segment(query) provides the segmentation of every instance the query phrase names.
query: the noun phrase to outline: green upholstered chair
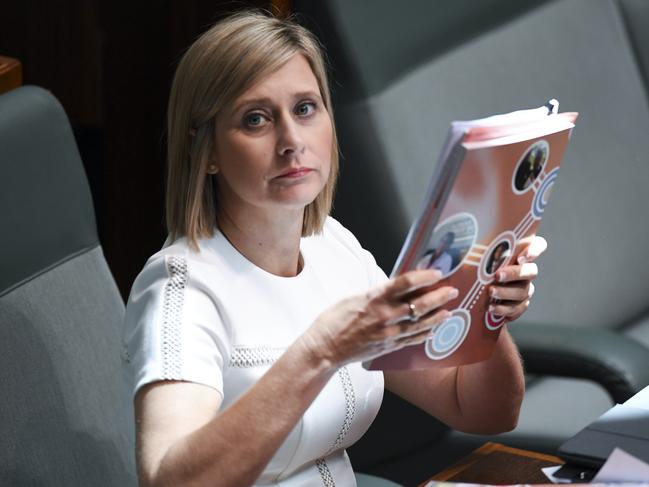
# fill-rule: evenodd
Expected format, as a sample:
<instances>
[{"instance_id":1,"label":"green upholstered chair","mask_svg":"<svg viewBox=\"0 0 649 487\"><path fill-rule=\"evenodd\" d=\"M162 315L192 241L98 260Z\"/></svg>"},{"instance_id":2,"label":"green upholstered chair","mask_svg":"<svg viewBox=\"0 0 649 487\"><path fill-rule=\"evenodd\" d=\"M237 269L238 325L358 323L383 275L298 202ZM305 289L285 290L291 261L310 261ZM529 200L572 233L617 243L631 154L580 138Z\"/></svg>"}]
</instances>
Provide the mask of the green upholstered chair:
<instances>
[{"instance_id":1,"label":"green upholstered chair","mask_svg":"<svg viewBox=\"0 0 649 487\"><path fill-rule=\"evenodd\" d=\"M0 485L81 487L94 486L136 486L132 441L132 411L121 392L120 351L120 329L124 306L102 252L97 235L92 201L83 167L68 120L60 104L48 91L28 85L0 95L0 226L2 233L0 248L0 411Z\"/></svg>"}]
</instances>

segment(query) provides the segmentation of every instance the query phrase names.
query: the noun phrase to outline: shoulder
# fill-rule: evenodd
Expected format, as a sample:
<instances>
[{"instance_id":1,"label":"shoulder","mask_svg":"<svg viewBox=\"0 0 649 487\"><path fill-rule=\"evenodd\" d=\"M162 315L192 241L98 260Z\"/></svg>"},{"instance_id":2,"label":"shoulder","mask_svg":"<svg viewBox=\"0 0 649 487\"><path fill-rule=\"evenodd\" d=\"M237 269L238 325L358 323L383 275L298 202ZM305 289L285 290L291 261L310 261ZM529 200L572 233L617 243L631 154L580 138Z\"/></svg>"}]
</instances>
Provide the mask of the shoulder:
<instances>
[{"instance_id":1,"label":"shoulder","mask_svg":"<svg viewBox=\"0 0 649 487\"><path fill-rule=\"evenodd\" d=\"M334 260L338 262L365 262L369 253L361 245L354 235L338 221L331 217L327 217L320 233L314 235L303 239L302 246L310 251L309 253L317 255L319 260Z\"/></svg>"},{"instance_id":2,"label":"shoulder","mask_svg":"<svg viewBox=\"0 0 649 487\"><path fill-rule=\"evenodd\" d=\"M173 242L166 241L163 247L149 258L134 281L133 288L136 288L146 283L160 279L186 279L190 276L195 277L201 273L196 270L199 270L205 266L215 265L216 261L213 253L204 240L199 241L199 247L196 251L190 247L185 238L180 238Z\"/></svg>"},{"instance_id":3,"label":"shoulder","mask_svg":"<svg viewBox=\"0 0 649 487\"><path fill-rule=\"evenodd\" d=\"M332 217L328 217L325 222L321 234L308 238L311 248L319 252L319 259L330 264L335 267L341 267L351 272L355 269L367 276L367 284L373 285L384 280L386 275L380 269L371 253L364 249L353 233Z\"/></svg>"},{"instance_id":4,"label":"shoulder","mask_svg":"<svg viewBox=\"0 0 649 487\"><path fill-rule=\"evenodd\" d=\"M323 226L321 238L331 245L338 246L345 249L352 254L359 255L366 252L352 232L343 226L342 224L332 217L327 217Z\"/></svg>"},{"instance_id":5,"label":"shoulder","mask_svg":"<svg viewBox=\"0 0 649 487\"><path fill-rule=\"evenodd\" d=\"M208 312L214 307L216 286L220 280L213 278L221 273L213 269L217 263L212 251L200 247L196 250L190 248L185 239L179 239L172 243L166 242L164 247L149 258L132 284L126 308L126 321L139 320L145 315L169 312L175 304L191 302L193 308ZM190 310L184 309L185 315Z\"/></svg>"}]
</instances>

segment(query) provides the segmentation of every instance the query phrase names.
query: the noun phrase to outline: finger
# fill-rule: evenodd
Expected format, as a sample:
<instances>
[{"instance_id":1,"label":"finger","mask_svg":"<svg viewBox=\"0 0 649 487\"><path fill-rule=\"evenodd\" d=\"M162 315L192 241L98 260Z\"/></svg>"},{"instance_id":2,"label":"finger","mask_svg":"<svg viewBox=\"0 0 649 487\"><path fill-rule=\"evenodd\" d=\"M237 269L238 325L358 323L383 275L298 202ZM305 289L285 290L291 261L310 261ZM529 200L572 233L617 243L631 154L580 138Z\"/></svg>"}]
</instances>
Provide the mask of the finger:
<instances>
[{"instance_id":1,"label":"finger","mask_svg":"<svg viewBox=\"0 0 649 487\"><path fill-rule=\"evenodd\" d=\"M402 337L395 341L396 349L403 348L407 346L417 345L425 342L430 336L430 328L429 330L422 331L416 334L411 335Z\"/></svg>"},{"instance_id":2,"label":"finger","mask_svg":"<svg viewBox=\"0 0 649 487\"><path fill-rule=\"evenodd\" d=\"M511 284L503 286L491 286L489 290L490 296L493 299L507 301L513 301L520 302L531 298L534 293L534 284L528 281L522 281L521 283Z\"/></svg>"},{"instance_id":3,"label":"finger","mask_svg":"<svg viewBox=\"0 0 649 487\"><path fill-rule=\"evenodd\" d=\"M410 305L411 303L414 307L417 317L421 317L426 315L452 300L458 297L459 292L455 287L445 286L431 291L412 299L406 299L400 306L401 316L405 319L412 319Z\"/></svg>"},{"instance_id":4,"label":"finger","mask_svg":"<svg viewBox=\"0 0 649 487\"><path fill-rule=\"evenodd\" d=\"M522 264L535 261L547 248L548 244L545 238L538 236L534 236L527 247L522 251L517 260L518 264Z\"/></svg>"},{"instance_id":5,"label":"finger","mask_svg":"<svg viewBox=\"0 0 649 487\"><path fill-rule=\"evenodd\" d=\"M511 265L501 268L497 273L497 281L501 283L525 280L531 280L537 277L538 273L538 266L534 263L530 262L519 265Z\"/></svg>"},{"instance_id":6,"label":"finger","mask_svg":"<svg viewBox=\"0 0 649 487\"><path fill-rule=\"evenodd\" d=\"M383 287L380 294L392 298L398 298L422 288L431 286L437 283L442 277L442 273L437 270L430 270L420 270L410 271L388 281Z\"/></svg>"},{"instance_id":7,"label":"finger","mask_svg":"<svg viewBox=\"0 0 649 487\"><path fill-rule=\"evenodd\" d=\"M513 320L517 318L525 312L528 308L530 304L529 299L524 301L513 304L513 302L505 302L498 304L492 304L488 307L490 312L496 315L507 317Z\"/></svg>"},{"instance_id":8,"label":"finger","mask_svg":"<svg viewBox=\"0 0 649 487\"><path fill-rule=\"evenodd\" d=\"M391 326L389 330L387 330L388 336L394 339L402 338L414 335L430 329L451 316L450 312L446 310L438 310L415 322L403 321Z\"/></svg>"}]
</instances>

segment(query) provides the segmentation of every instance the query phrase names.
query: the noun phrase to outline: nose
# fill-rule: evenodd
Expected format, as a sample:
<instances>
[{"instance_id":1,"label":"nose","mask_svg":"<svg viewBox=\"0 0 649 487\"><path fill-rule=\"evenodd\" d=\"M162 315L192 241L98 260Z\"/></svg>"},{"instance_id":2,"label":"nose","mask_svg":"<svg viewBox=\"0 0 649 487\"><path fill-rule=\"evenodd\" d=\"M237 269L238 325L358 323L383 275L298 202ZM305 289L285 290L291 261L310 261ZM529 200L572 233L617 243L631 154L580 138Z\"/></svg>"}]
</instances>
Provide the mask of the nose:
<instances>
[{"instance_id":1,"label":"nose","mask_svg":"<svg viewBox=\"0 0 649 487\"><path fill-rule=\"evenodd\" d=\"M294 156L303 153L305 149L305 143L303 137L302 128L298 122L292 116L284 116L277 125L278 136L277 143L277 151L280 156Z\"/></svg>"}]
</instances>

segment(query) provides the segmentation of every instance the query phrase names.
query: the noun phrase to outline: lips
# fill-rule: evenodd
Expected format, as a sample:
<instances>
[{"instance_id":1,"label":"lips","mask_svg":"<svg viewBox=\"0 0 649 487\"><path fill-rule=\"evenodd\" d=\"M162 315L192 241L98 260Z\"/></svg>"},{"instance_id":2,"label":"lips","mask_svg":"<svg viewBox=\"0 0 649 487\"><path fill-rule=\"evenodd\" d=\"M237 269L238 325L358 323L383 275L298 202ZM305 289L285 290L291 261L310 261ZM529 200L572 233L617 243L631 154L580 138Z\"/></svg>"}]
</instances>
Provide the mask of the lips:
<instances>
[{"instance_id":1,"label":"lips","mask_svg":"<svg viewBox=\"0 0 649 487\"><path fill-rule=\"evenodd\" d=\"M306 176L314 170L309 168L303 167L299 167L297 168L292 168L277 176L277 178L284 178L291 179L300 178Z\"/></svg>"}]
</instances>

